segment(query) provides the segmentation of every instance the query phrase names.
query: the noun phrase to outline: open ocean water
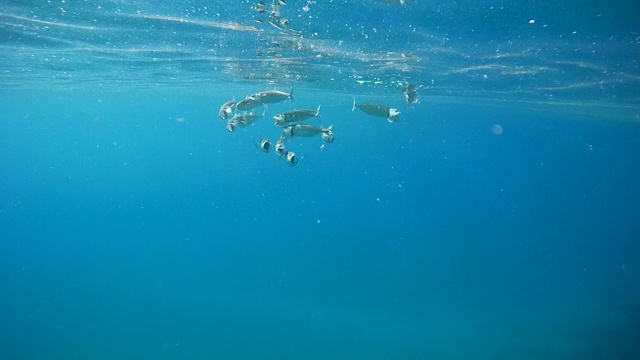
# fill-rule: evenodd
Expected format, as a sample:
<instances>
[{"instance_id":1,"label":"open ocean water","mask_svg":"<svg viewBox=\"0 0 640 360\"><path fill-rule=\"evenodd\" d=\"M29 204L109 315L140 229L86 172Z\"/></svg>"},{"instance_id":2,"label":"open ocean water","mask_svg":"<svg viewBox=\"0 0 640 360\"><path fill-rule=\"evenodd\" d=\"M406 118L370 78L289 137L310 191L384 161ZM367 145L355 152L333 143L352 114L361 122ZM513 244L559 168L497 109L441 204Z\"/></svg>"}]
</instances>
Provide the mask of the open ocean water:
<instances>
[{"instance_id":1,"label":"open ocean water","mask_svg":"<svg viewBox=\"0 0 640 360\"><path fill-rule=\"evenodd\" d=\"M460 1L290 0L281 3L246 1L3 0L0 11L0 359L488 359L640 359L640 26L636 1ZM304 123L332 131L335 142L323 142L320 136L286 139L286 150L297 154L294 167L274 152L282 129L273 125L273 115L294 109L316 109L320 104L321 115ZM274 89L293 93L293 98L252 110L266 118L230 133L218 113L223 102ZM351 108L354 102L381 104L401 111L398 123ZM264 137L272 143L268 154L258 146Z\"/></svg>"}]
</instances>

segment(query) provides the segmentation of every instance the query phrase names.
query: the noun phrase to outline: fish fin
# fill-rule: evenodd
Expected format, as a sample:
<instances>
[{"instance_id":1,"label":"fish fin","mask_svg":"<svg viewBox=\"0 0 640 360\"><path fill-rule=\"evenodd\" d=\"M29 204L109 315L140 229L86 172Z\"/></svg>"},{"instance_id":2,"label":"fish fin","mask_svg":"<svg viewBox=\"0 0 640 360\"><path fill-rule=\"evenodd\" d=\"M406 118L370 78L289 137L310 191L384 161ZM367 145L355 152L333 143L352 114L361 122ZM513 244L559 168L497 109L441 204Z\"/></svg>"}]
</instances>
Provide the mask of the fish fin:
<instances>
[{"instance_id":1,"label":"fish fin","mask_svg":"<svg viewBox=\"0 0 640 360\"><path fill-rule=\"evenodd\" d=\"M293 89L294 91L293 85L289 94L289 98L293 101L294 100L293 95Z\"/></svg>"},{"instance_id":2,"label":"fish fin","mask_svg":"<svg viewBox=\"0 0 640 360\"><path fill-rule=\"evenodd\" d=\"M353 100L352 112L355 110L356 106L356 101L354 97Z\"/></svg>"},{"instance_id":3,"label":"fish fin","mask_svg":"<svg viewBox=\"0 0 640 360\"><path fill-rule=\"evenodd\" d=\"M316 111L315 116L318 117L320 116L320 113L321 105L319 105Z\"/></svg>"},{"instance_id":4,"label":"fish fin","mask_svg":"<svg viewBox=\"0 0 640 360\"><path fill-rule=\"evenodd\" d=\"M331 131L333 126L334 125L331 125L327 128L323 130L327 131Z\"/></svg>"}]
</instances>

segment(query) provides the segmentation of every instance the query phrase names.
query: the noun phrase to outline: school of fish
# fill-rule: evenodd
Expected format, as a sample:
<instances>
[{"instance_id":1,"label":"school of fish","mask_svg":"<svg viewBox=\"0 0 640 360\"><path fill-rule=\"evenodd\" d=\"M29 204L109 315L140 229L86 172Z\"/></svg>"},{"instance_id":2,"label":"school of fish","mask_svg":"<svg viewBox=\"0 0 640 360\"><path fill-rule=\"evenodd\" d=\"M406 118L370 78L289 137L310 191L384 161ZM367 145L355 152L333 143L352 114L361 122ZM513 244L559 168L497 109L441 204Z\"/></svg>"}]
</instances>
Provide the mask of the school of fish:
<instances>
[{"instance_id":1,"label":"school of fish","mask_svg":"<svg viewBox=\"0 0 640 360\"><path fill-rule=\"evenodd\" d=\"M299 159L298 155L287 148L287 142L294 138L311 138L320 137L323 145L333 143L335 138L332 124L326 127L319 125L307 124L312 119L320 119L321 104L314 109L294 109L273 115L275 126L280 128L280 134L275 143L275 153L279 159L285 159L289 166L297 166ZM266 116L266 112L269 105L294 100L293 86L289 92L278 90L267 90L248 95L238 101L234 98L226 102L220 107L219 114L220 119L227 121L227 131L231 133L240 128L247 128ZM357 108L369 115L383 118L392 123L400 121L400 111L396 108L374 103L360 103L353 99L352 112ZM282 16L280 8L286 4L285 0L273 0L268 17L268 23L284 33L291 34L300 33L290 28L290 21ZM405 83L403 91L406 105L408 107L419 102L419 86L409 83ZM271 153L272 143L269 138L265 137L255 144L263 153ZM267 13L267 5L261 0L251 8L259 14ZM384 1L405 5L404 0L395 1L384 0ZM263 108L262 113L253 111L259 108Z\"/></svg>"}]
</instances>

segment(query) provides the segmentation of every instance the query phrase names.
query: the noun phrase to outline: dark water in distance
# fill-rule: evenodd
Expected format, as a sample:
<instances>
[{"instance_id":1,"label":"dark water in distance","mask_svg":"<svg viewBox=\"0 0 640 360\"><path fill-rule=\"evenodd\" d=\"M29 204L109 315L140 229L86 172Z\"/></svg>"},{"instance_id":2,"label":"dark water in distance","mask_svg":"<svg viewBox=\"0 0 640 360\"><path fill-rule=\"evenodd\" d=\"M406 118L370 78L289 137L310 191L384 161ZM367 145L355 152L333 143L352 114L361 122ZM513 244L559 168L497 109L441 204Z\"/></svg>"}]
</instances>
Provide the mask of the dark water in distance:
<instances>
[{"instance_id":1,"label":"dark water in distance","mask_svg":"<svg viewBox=\"0 0 640 360\"><path fill-rule=\"evenodd\" d=\"M376 1L289 1L279 10L292 22L281 30L268 24L267 17L251 10L252 2L3 2L0 20L0 359L636 359L640 354L640 153L638 31L632 2L566 1L551 5L538 2L456 2L440 5L415 0L405 6ZM265 136L274 142L281 131L272 125L272 115L295 108L314 108L322 104L322 116L310 124L333 125L335 143L323 144L318 138L296 139L287 144L301 159L296 167L258 149L255 143ZM217 113L222 102L274 87L288 92L293 85L296 100L269 105L264 119L245 129L227 132ZM351 110L353 99L396 106L402 113L398 124ZM407 107L402 92L405 83L420 85L420 103Z\"/></svg>"}]
</instances>

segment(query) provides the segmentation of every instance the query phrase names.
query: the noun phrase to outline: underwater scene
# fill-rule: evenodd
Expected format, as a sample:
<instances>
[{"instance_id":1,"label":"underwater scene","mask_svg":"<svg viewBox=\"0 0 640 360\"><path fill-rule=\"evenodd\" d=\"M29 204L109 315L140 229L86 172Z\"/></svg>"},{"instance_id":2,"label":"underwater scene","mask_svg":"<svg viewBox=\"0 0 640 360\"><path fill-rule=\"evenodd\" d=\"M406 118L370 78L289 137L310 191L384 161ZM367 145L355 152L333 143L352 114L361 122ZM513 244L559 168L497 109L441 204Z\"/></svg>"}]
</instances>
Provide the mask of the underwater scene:
<instances>
[{"instance_id":1,"label":"underwater scene","mask_svg":"<svg viewBox=\"0 0 640 360\"><path fill-rule=\"evenodd\" d=\"M637 2L589 0L538 1L316 0L130 0L3 0L0 7L0 360L63 359L204 359L405 359L480 360L640 359L640 26Z\"/></svg>"}]
</instances>

